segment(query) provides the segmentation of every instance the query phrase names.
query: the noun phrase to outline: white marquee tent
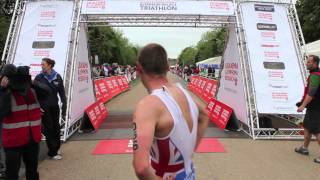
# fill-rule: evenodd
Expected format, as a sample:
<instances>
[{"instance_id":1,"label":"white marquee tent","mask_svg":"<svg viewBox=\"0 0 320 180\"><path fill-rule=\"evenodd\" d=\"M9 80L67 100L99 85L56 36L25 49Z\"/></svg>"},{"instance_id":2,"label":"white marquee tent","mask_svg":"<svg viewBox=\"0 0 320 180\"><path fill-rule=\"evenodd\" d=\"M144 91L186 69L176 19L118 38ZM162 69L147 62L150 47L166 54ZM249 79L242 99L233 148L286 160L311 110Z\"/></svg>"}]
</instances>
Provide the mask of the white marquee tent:
<instances>
[{"instance_id":1,"label":"white marquee tent","mask_svg":"<svg viewBox=\"0 0 320 180\"><path fill-rule=\"evenodd\" d=\"M309 54L320 56L320 40L318 40L307 44L304 46L306 49L308 53Z\"/></svg>"},{"instance_id":2,"label":"white marquee tent","mask_svg":"<svg viewBox=\"0 0 320 180\"><path fill-rule=\"evenodd\" d=\"M217 67L218 68L220 67L221 61L221 56L219 56L210 58L207 59L196 63L197 66L202 65L213 65Z\"/></svg>"}]
</instances>

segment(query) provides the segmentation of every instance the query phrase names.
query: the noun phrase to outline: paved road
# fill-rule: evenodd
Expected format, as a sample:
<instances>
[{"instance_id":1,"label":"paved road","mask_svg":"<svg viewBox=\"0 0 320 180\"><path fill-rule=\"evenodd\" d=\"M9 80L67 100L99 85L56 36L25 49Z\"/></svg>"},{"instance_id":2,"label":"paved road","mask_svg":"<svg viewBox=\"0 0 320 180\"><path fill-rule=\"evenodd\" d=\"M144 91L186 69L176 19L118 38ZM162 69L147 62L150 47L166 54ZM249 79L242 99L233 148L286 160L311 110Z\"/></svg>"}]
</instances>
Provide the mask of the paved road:
<instances>
[{"instance_id":1,"label":"paved road","mask_svg":"<svg viewBox=\"0 0 320 180\"><path fill-rule=\"evenodd\" d=\"M307 157L297 154L293 152L294 147L299 146L302 141L256 140L252 140L241 135L237 134L230 135L212 126L207 131L206 136L213 137L218 137L220 142L224 145L227 153L209 153L195 154L194 159L198 179L203 180L286 180L320 180L320 165L313 163L313 158L320 154L320 149L316 142L312 142L310 149L311 155ZM111 127L107 122L104 127L95 134L76 135L63 145L62 148L64 159L60 161L45 160L40 163L39 168L41 179L48 180L100 180L104 179L111 180L127 180L136 179L131 165L132 155L91 155L92 151L100 139L127 138L131 136L130 129L126 128L117 129L117 124ZM119 117L125 117L124 123L130 123L130 114L139 100L147 94L140 82L129 91L115 98L107 104L110 114L117 117L120 123ZM181 81L174 76L169 76L172 81ZM108 119L105 121L116 122L118 121Z\"/></svg>"}]
</instances>

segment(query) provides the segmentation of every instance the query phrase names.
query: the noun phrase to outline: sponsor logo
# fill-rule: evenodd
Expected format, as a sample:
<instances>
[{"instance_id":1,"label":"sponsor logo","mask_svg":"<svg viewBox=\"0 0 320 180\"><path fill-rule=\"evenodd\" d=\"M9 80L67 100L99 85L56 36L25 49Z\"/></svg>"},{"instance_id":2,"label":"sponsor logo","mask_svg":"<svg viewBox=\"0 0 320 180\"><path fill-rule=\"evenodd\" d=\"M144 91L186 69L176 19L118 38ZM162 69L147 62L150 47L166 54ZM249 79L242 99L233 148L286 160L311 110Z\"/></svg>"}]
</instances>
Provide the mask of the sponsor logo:
<instances>
[{"instance_id":1,"label":"sponsor logo","mask_svg":"<svg viewBox=\"0 0 320 180\"><path fill-rule=\"evenodd\" d=\"M105 9L106 7L106 1L102 0L98 1L100 0L96 1L87 1L86 6L86 8L99 9Z\"/></svg>"},{"instance_id":2,"label":"sponsor logo","mask_svg":"<svg viewBox=\"0 0 320 180\"><path fill-rule=\"evenodd\" d=\"M238 82L238 70L239 68L238 63L226 63L225 66L225 80L228 81L234 82L234 85L237 86Z\"/></svg>"},{"instance_id":3,"label":"sponsor logo","mask_svg":"<svg viewBox=\"0 0 320 180\"><path fill-rule=\"evenodd\" d=\"M262 31L261 34L262 39L265 41L275 41L276 39L276 33L273 31Z\"/></svg>"},{"instance_id":4,"label":"sponsor logo","mask_svg":"<svg viewBox=\"0 0 320 180\"><path fill-rule=\"evenodd\" d=\"M175 1L142 1L144 2L140 2L140 9L143 11L153 11L157 12L166 11L177 11L177 5Z\"/></svg>"},{"instance_id":5,"label":"sponsor logo","mask_svg":"<svg viewBox=\"0 0 320 180\"><path fill-rule=\"evenodd\" d=\"M255 11L261 11L270 12L274 12L275 10L273 5L268 5L256 4L254 5Z\"/></svg>"},{"instance_id":6,"label":"sponsor logo","mask_svg":"<svg viewBox=\"0 0 320 180\"><path fill-rule=\"evenodd\" d=\"M272 13L264 12L259 12L257 15L257 16L260 20L267 21L269 22L273 20L273 14Z\"/></svg>"},{"instance_id":7,"label":"sponsor logo","mask_svg":"<svg viewBox=\"0 0 320 180\"><path fill-rule=\"evenodd\" d=\"M275 48L279 47L279 44L261 44L261 47L268 48Z\"/></svg>"},{"instance_id":8,"label":"sponsor logo","mask_svg":"<svg viewBox=\"0 0 320 180\"><path fill-rule=\"evenodd\" d=\"M55 18L56 16L56 11L43 11L40 13L40 17L43 18Z\"/></svg>"},{"instance_id":9,"label":"sponsor logo","mask_svg":"<svg viewBox=\"0 0 320 180\"><path fill-rule=\"evenodd\" d=\"M260 30L266 30L273 31L277 31L277 25L275 24L259 23L257 23L257 29Z\"/></svg>"},{"instance_id":10,"label":"sponsor logo","mask_svg":"<svg viewBox=\"0 0 320 180\"><path fill-rule=\"evenodd\" d=\"M288 93L284 92L272 92L272 99L277 100L288 100Z\"/></svg>"},{"instance_id":11,"label":"sponsor logo","mask_svg":"<svg viewBox=\"0 0 320 180\"><path fill-rule=\"evenodd\" d=\"M54 24L38 24L38 27L56 27L56 25Z\"/></svg>"},{"instance_id":12,"label":"sponsor logo","mask_svg":"<svg viewBox=\"0 0 320 180\"><path fill-rule=\"evenodd\" d=\"M230 9L229 4L228 2L219 2L211 1L210 4L210 8L216 10L226 10L228 11Z\"/></svg>"}]
</instances>

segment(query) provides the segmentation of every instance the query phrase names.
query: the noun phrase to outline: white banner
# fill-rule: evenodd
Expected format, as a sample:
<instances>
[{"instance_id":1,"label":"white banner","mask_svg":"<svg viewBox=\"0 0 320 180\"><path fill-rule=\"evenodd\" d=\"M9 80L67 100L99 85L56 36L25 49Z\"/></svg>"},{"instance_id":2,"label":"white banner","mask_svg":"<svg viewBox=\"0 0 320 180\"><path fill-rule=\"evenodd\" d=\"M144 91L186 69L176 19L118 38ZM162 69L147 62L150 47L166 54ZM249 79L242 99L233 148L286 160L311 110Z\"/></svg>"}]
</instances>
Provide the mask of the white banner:
<instances>
[{"instance_id":1,"label":"white banner","mask_svg":"<svg viewBox=\"0 0 320 180\"><path fill-rule=\"evenodd\" d=\"M248 125L248 121L247 108L244 88L244 84L242 78L242 73L240 63L240 57L238 48L237 43L237 36L234 25L229 25L229 34L226 48L223 57L224 66L222 72L221 71L220 85L217 96L218 100L224 103L232 108L237 118L243 123Z\"/></svg>"},{"instance_id":2,"label":"white banner","mask_svg":"<svg viewBox=\"0 0 320 180\"><path fill-rule=\"evenodd\" d=\"M234 7L232 1L190 1L168 0L139 0L141 1L133 0L84 0L82 6L81 14L145 14L175 14L198 15L221 15L225 16L234 15Z\"/></svg>"},{"instance_id":3,"label":"white banner","mask_svg":"<svg viewBox=\"0 0 320 180\"><path fill-rule=\"evenodd\" d=\"M279 4L245 3L241 5L243 16L244 26L252 69L254 86L256 95L257 107L259 113L286 114L297 114L296 107L295 105L301 98L303 94L303 81L299 66L299 59L296 53L292 34L289 23L287 11L285 5Z\"/></svg>"},{"instance_id":4,"label":"white banner","mask_svg":"<svg viewBox=\"0 0 320 180\"><path fill-rule=\"evenodd\" d=\"M86 30L82 23L80 27L79 37L79 41L78 52L76 57L75 77L74 81L72 85L72 99L70 111L70 120L69 125L71 125L82 117L87 107L95 102L95 98L93 88L93 82L91 78L91 70L89 61L87 41Z\"/></svg>"},{"instance_id":5,"label":"white banner","mask_svg":"<svg viewBox=\"0 0 320 180\"><path fill-rule=\"evenodd\" d=\"M72 19L73 1L41 1L39 2L27 2L26 9L19 37L18 38L18 43L13 64L18 65L26 65L31 67L30 72L34 78L41 70L41 58L48 57L53 59L57 62L54 68L63 78L64 74L65 62L67 58L67 54L70 30L71 30Z\"/></svg>"}]
</instances>

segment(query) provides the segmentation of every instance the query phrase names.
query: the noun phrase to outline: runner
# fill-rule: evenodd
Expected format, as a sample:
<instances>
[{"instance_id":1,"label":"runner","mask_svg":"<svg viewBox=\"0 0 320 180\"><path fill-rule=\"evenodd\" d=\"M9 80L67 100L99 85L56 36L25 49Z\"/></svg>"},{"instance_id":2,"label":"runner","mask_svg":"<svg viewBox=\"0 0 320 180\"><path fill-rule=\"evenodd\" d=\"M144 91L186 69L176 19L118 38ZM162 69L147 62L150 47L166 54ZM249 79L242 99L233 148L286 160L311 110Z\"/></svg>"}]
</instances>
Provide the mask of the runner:
<instances>
[{"instance_id":1,"label":"runner","mask_svg":"<svg viewBox=\"0 0 320 180\"><path fill-rule=\"evenodd\" d=\"M139 179L180 179L187 180L195 179L195 174L192 159L192 155L200 141L208 124L209 120L205 109L196 104L186 90L182 88L180 84L173 84L169 82L166 76L169 69L166 52L164 48L157 44L149 44L142 49L138 57L137 70L145 87L148 91L150 95L147 96L140 101L137 106L134 115L134 129L135 133L134 142L134 155L133 164L136 174Z\"/></svg>"}]
</instances>

